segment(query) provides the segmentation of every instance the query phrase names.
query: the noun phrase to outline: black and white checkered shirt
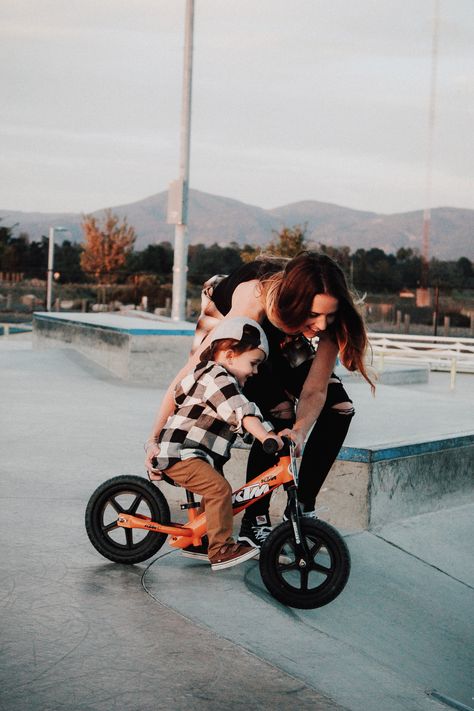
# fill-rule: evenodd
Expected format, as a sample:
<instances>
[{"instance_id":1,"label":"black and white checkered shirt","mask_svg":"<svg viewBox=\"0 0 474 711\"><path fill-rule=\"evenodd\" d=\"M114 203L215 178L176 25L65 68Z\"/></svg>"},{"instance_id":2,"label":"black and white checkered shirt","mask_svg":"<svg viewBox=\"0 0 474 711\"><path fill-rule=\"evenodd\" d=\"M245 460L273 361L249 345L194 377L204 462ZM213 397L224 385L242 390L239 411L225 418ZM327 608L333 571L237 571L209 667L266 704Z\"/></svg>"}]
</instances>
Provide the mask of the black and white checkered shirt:
<instances>
[{"instance_id":1,"label":"black and white checkered shirt","mask_svg":"<svg viewBox=\"0 0 474 711\"><path fill-rule=\"evenodd\" d=\"M201 363L175 387L175 412L168 419L159 437L160 454L156 459L158 469L164 470L183 460L195 457L203 458L219 470L230 457L230 449L238 434L244 434L242 421L245 416L251 415L260 418L267 432L273 429L270 423L263 421L263 416L255 403L251 402L241 393L237 380L223 366L211 361Z\"/></svg>"}]
</instances>

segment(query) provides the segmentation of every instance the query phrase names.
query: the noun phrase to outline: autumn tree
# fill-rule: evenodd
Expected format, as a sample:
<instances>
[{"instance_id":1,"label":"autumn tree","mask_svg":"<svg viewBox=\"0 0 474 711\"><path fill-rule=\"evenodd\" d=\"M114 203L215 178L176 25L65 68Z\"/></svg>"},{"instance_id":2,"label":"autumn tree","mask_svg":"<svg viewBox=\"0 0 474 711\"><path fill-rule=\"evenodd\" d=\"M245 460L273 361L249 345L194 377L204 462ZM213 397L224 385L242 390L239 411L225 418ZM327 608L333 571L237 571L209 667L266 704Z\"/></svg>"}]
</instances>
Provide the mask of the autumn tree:
<instances>
[{"instance_id":1,"label":"autumn tree","mask_svg":"<svg viewBox=\"0 0 474 711\"><path fill-rule=\"evenodd\" d=\"M242 262L245 263L253 262L260 255L262 251L261 249L248 244L247 244L240 250L240 257Z\"/></svg>"},{"instance_id":2,"label":"autumn tree","mask_svg":"<svg viewBox=\"0 0 474 711\"><path fill-rule=\"evenodd\" d=\"M83 251L81 255L81 266L84 272L99 283L111 284L116 282L124 266L136 240L136 236L134 228L128 225L125 217L120 224L118 216L107 210L102 225L96 217L86 215L82 224L84 235Z\"/></svg>"},{"instance_id":3,"label":"autumn tree","mask_svg":"<svg viewBox=\"0 0 474 711\"><path fill-rule=\"evenodd\" d=\"M285 227L278 232L274 231L274 238L266 248L265 251L275 256L287 258L292 258L296 256L307 248L306 238L307 224L303 226L297 224L293 227Z\"/></svg>"}]
</instances>

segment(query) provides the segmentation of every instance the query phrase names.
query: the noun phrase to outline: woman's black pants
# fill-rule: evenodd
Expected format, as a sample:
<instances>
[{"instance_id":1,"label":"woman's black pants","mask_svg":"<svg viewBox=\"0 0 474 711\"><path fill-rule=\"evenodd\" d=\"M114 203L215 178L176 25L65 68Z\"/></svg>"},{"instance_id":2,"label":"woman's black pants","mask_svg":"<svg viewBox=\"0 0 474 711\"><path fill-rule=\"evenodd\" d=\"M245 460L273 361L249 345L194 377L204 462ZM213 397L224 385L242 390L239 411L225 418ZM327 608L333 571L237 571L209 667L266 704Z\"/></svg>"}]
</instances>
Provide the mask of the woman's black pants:
<instances>
[{"instance_id":1,"label":"woman's black pants","mask_svg":"<svg viewBox=\"0 0 474 711\"><path fill-rule=\"evenodd\" d=\"M305 510L309 511L314 509L316 498L345 440L354 411L344 414L333 406L339 403L351 401L337 376L332 375L328 387L326 402L307 440L304 450L299 472L298 497ZM268 409L275 405L275 382L272 389L268 378L259 375L250 380L244 391L247 397L258 404L265 418L272 423L276 432L291 426L292 421L273 418ZM250 451L247 466L247 482L276 463L274 455L266 455L259 441L255 440ZM258 500L246 510L244 517L253 521L258 516L268 516L271 494ZM299 372L290 390L297 398L304 382L304 374L308 372L311 362L302 365L295 370ZM282 391L277 398L279 402L288 399Z\"/></svg>"}]
</instances>

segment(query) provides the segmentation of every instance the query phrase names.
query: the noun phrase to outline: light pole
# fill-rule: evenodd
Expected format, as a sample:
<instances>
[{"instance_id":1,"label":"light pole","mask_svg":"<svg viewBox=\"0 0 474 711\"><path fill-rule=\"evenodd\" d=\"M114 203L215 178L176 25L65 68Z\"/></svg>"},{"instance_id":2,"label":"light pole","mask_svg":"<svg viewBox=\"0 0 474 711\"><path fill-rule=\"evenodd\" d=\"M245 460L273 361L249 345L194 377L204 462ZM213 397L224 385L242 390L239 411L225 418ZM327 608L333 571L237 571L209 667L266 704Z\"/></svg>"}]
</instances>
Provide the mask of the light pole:
<instances>
[{"instance_id":1,"label":"light pole","mask_svg":"<svg viewBox=\"0 0 474 711\"><path fill-rule=\"evenodd\" d=\"M170 187L168 203L168 223L175 225L175 239L173 273L172 306L171 317L175 320L185 319L186 288L187 282L187 258L188 250L187 217L189 181L191 105L194 10L194 0L186 0L183 85L180 142L180 172L179 179L173 182Z\"/></svg>"},{"instance_id":2,"label":"light pole","mask_svg":"<svg viewBox=\"0 0 474 711\"><path fill-rule=\"evenodd\" d=\"M49 232L48 258L47 281L47 288L46 309L49 313L51 311L52 299L53 266L54 262L54 248L55 232L63 232L68 231L67 228L61 227L50 227Z\"/></svg>"}]
</instances>

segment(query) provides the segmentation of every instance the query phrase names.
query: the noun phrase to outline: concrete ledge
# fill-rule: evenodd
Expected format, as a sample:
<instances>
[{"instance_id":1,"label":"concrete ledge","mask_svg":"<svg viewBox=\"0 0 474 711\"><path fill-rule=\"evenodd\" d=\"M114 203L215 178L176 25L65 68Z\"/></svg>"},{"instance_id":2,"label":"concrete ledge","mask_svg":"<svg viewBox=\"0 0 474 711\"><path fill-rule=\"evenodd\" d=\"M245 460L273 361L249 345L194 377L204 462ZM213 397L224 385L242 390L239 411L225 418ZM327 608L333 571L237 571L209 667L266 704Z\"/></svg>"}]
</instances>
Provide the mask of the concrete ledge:
<instances>
[{"instance_id":1,"label":"concrete ledge","mask_svg":"<svg viewBox=\"0 0 474 711\"><path fill-rule=\"evenodd\" d=\"M428 365L419 364L421 365L410 365L388 366L386 365L382 371L378 372L378 384L393 385L400 385L411 384L428 383L430 370Z\"/></svg>"},{"instance_id":2,"label":"concrete ledge","mask_svg":"<svg viewBox=\"0 0 474 711\"><path fill-rule=\"evenodd\" d=\"M112 314L55 314L42 312L33 314L33 347L38 349L51 348L73 348L94 362L109 370L113 375L130 382L139 383L147 383L156 387L166 389L182 365L186 362L194 335L195 325L187 322L175 322L170 319L152 321L139 318Z\"/></svg>"},{"instance_id":3,"label":"concrete ledge","mask_svg":"<svg viewBox=\"0 0 474 711\"><path fill-rule=\"evenodd\" d=\"M317 506L321 508L318 516L346 532L351 532L374 528L390 522L429 512L464 504L474 499L474 433L462 436L384 448L364 449L345 447L341 450L340 458L336 461L318 497ZM231 458L225 467L225 475L234 490L244 483L248 452L248 448L233 448ZM280 519L286 504L286 493L281 489L273 494L271 502L271 513L274 523ZM164 484L167 498L177 504L183 501L183 492L178 488Z\"/></svg>"},{"instance_id":4,"label":"concrete ledge","mask_svg":"<svg viewBox=\"0 0 474 711\"><path fill-rule=\"evenodd\" d=\"M394 386L399 385L429 383L430 366L426 364L385 364L383 370L377 370L376 363L372 366L375 370L377 379L377 385L390 385ZM342 381L347 383L354 382L355 379L360 381L362 376L356 373L351 373L341 366L336 367L336 374L340 377Z\"/></svg>"}]
</instances>

